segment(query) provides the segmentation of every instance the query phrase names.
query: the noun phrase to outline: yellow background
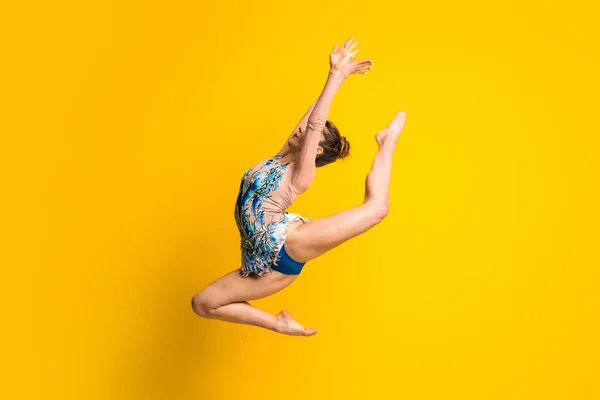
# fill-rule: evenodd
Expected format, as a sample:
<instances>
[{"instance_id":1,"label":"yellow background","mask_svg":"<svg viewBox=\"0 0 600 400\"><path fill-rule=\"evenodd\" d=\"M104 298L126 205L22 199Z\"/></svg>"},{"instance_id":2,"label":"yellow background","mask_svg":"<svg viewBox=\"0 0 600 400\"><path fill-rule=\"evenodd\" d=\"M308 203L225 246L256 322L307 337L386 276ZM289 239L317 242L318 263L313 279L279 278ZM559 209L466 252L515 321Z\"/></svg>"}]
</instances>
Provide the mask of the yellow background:
<instances>
[{"instance_id":1,"label":"yellow background","mask_svg":"<svg viewBox=\"0 0 600 400\"><path fill-rule=\"evenodd\" d=\"M448 2L257 1L251 2L24 2L2 5L2 172L3 372L2 399L600 399L599 259L599 214L598 6L591 2L459 1ZM350 76L336 97L329 116L351 143L351 158L319 170L313 186L289 211L320 218L362 202L365 178L377 146L373 136L400 110L407 112L407 124L394 159L390 216L378 227L307 264L300 278L289 289L254 304L274 314L287 307L301 323L321 329L314 338L287 337L257 328L204 320L192 313L189 299L210 281L239 266L239 238L232 213L241 177L249 166L274 154L321 90L327 74L329 51L352 35L360 42L358 58L373 58L376 68L366 76Z\"/></svg>"}]
</instances>

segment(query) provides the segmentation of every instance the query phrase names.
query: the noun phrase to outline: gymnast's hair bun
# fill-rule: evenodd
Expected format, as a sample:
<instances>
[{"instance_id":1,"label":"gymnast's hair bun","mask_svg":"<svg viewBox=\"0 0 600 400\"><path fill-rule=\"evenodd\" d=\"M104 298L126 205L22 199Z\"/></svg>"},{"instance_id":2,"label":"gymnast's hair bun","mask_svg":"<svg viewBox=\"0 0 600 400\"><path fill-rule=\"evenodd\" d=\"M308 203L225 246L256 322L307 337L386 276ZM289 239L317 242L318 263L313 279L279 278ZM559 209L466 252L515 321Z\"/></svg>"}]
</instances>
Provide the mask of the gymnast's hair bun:
<instances>
[{"instance_id":1,"label":"gymnast's hair bun","mask_svg":"<svg viewBox=\"0 0 600 400\"><path fill-rule=\"evenodd\" d=\"M350 147L350 145L345 136L341 136L340 138L340 142L338 148L338 153L337 158L341 159L345 158L349 153Z\"/></svg>"}]
</instances>

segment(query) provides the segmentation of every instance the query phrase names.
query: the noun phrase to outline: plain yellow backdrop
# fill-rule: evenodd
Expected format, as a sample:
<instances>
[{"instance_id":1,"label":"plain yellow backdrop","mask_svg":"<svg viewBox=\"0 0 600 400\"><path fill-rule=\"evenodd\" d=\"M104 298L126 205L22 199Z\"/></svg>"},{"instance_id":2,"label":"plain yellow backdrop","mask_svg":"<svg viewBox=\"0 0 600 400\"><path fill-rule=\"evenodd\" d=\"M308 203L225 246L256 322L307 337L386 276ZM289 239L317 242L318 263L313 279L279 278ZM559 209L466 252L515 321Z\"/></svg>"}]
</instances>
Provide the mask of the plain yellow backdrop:
<instances>
[{"instance_id":1,"label":"plain yellow backdrop","mask_svg":"<svg viewBox=\"0 0 600 400\"><path fill-rule=\"evenodd\" d=\"M549 2L536 1L310 2L257 1L251 2L21 2L2 6L2 165L3 381L0 397L9 399L600 399L599 189L598 58L598 7L593 1ZM300 278L284 291L254 304L270 312L288 308L300 322L321 330L312 338L287 337L257 328L200 319L191 311L190 298L210 281L239 266L239 238L232 213L241 177L249 166L276 153L325 83L330 49L353 35L359 41L357 58L373 58L376 68L366 76L350 76L336 96L329 117L351 143L351 158L319 170L312 187L289 210L317 219L362 203L365 178L376 150L374 136L400 109L407 113L407 124L394 158L390 214L380 226L307 264Z\"/></svg>"}]
</instances>

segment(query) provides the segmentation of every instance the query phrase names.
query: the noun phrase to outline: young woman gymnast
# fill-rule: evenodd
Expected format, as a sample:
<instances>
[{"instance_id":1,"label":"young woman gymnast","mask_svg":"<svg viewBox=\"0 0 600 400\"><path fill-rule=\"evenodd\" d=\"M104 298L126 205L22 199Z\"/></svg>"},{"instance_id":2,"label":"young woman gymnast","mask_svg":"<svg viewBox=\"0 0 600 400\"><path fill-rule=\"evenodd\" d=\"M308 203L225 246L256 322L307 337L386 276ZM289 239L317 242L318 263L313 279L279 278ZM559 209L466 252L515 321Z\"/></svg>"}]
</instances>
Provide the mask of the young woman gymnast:
<instances>
[{"instance_id":1,"label":"young woman gymnast","mask_svg":"<svg viewBox=\"0 0 600 400\"><path fill-rule=\"evenodd\" d=\"M366 74L374 64L371 60L354 60L357 42L351 37L340 48L336 44L329 56L330 67L326 83L320 95L294 129L282 148L276 155L260 162L248 169L242 178L234 214L241 237L241 267L212 282L192 298L193 311L202 317L257 326L288 335L311 336L317 332L317 328L304 328L286 309L274 316L253 306L248 301L267 297L285 288L297 278L306 263L346 241L363 233L382 221L389 209L388 190L390 182L393 153L405 122L405 112L398 112L389 125L375 135L379 147L366 181L364 204L321 219L311 220L285 210L291 206L296 197L307 190L313 181L317 167L323 166L345 157L349 151L349 144L327 117L334 96L347 77L353 74Z\"/></svg>"}]
</instances>

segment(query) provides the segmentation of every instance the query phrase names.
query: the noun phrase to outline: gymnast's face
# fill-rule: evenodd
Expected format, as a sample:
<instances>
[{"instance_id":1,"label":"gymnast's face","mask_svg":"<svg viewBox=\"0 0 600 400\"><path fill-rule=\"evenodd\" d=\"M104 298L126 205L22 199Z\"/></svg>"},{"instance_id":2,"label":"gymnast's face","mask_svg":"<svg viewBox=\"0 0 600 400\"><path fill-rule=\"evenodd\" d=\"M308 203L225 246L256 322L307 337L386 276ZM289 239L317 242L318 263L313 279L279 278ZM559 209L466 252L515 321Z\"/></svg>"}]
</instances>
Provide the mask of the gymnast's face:
<instances>
[{"instance_id":1,"label":"gymnast's face","mask_svg":"<svg viewBox=\"0 0 600 400\"><path fill-rule=\"evenodd\" d=\"M299 127L290 137L288 143L289 149L297 153L301 148L306 136L306 127ZM317 149L317 154L320 154L323 150L320 145ZM324 139L324 134L322 131L321 135L320 144ZM326 129L328 128L323 128Z\"/></svg>"}]
</instances>

